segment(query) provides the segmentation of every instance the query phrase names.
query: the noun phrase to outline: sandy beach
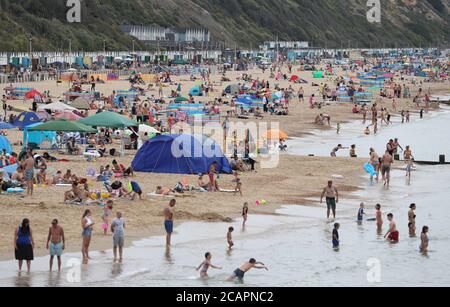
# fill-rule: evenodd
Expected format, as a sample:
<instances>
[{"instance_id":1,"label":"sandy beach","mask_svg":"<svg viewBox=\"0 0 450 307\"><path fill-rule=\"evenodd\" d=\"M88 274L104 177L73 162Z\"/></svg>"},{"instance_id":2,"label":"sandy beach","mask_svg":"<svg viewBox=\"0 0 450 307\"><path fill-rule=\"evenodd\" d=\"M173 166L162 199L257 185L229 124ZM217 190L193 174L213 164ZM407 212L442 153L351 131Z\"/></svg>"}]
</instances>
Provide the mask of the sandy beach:
<instances>
[{"instance_id":1,"label":"sandy beach","mask_svg":"<svg viewBox=\"0 0 450 307\"><path fill-rule=\"evenodd\" d=\"M368 160L364 154L359 159L345 158L310 157L290 155L289 151L285 154L281 154L278 167L270 169L261 169L257 163L257 171L242 173L243 197L227 193L209 193L189 192L177 199L175 218L176 222L197 220L206 221L231 221L239 219L243 202L249 202L251 214L273 215L282 205L303 205L323 208L325 213L325 206L319 204L320 194L327 181L340 174L344 179L335 181L343 199L355 198L352 193L360 188L362 175L361 165ZM65 230L67 242L67 251L80 251L81 237L80 219L85 208L63 204L63 194L69 188L47 187L37 187L33 197L0 194L1 215L0 219L3 229L0 235L0 259L13 259L13 231L25 217L30 219L36 243L36 255L46 255L45 241L52 218L58 218ZM294 84L284 80L277 81L269 78L269 72L263 73L258 68L248 72L254 78L269 80L271 84L278 83L281 88L293 87L296 92L302 85L305 91L305 102L300 104L296 98L291 102L288 116L267 116L259 121L270 122L275 121L292 137L305 137L313 129L336 130L336 123L343 123L361 119L361 115L353 114L351 104L334 104L319 110L309 108L307 99L312 94L318 94L318 88L310 86L312 82L333 84L331 80L324 79L314 80L310 72L297 71L298 67L294 67L295 74L308 81L308 84ZM169 199L162 197L146 197L144 201L133 201L121 199L114 200L114 212L121 211L127 222L127 242L163 233L163 218L162 211ZM145 194L153 192L158 185L172 187L179 181L185 178L192 184L196 184L198 176L136 173L134 178L141 186ZM85 176L87 168L99 169L101 165L111 164L112 158L102 158L90 163L79 157L54 154L57 158L68 158L69 162L50 162L49 166L52 171L70 169L79 176ZM98 206L89 206L93 211L93 217L97 224L91 246L91 250L103 250L111 247L111 236L102 236L100 228L102 209ZM213 101L228 84L238 83L242 72L227 72L230 82L220 82L220 74L211 76L216 91L210 96L196 99L202 101ZM53 97L60 97L67 89L67 85L49 81L29 84L19 84L23 87L33 87L40 91L49 90ZM97 89L107 96L114 90L125 90L129 88L127 81L121 80L97 85ZM182 94L187 96L189 89L199 82L184 81L187 77L173 78L173 85L164 89L166 95L176 88L176 84L182 80ZM427 83L423 85L424 90L434 94L448 91L448 82L444 83ZM314 120L317 115L323 112L331 115L332 127L315 125ZM397 99L397 110L408 109L412 112L419 112L409 99ZM22 139L22 133L17 131L8 131L8 137L17 153L21 150L16 143ZM222 188L233 189L232 175L220 175L219 182ZM126 157L115 157L121 164L130 165L136 151L127 151ZM10 103L17 111L26 109L31 106L20 101ZM101 189L103 184L93 181L92 190ZM390 100L380 101L380 106L390 108ZM254 202L265 198L268 204L257 206ZM412 97L416 94L417 88L412 88ZM308 198L318 199L314 204ZM223 108L222 113L226 112L227 108Z\"/></svg>"}]
</instances>

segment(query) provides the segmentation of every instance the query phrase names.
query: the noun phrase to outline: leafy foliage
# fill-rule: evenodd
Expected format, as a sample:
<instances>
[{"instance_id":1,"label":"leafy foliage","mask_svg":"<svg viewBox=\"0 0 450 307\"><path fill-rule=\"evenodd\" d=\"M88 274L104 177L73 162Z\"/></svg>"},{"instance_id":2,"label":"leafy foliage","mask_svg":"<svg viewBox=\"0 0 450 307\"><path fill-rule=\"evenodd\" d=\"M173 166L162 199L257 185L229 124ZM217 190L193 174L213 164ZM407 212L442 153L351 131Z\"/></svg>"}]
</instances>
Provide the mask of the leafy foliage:
<instances>
[{"instance_id":1,"label":"leafy foliage","mask_svg":"<svg viewBox=\"0 0 450 307\"><path fill-rule=\"evenodd\" d=\"M235 42L242 47L256 46L265 40L302 40L311 42L315 46L341 47L350 45L362 47L377 46L396 47L419 45L432 45L450 41L450 18L448 12L450 0L436 0L418 1L413 5L406 5L404 0L390 1L383 1L382 24L370 24L366 18L366 0L177 0L82 0L82 22L70 24L66 19L66 0L0 0L0 51L28 51L29 37L33 36L33 50L68 50L70 39L73 50L102 50L105 41L108 50L131 50L133 38L121 32L119 26L125 24L147 25L156 24L166 27L204 27L210 29L214 40L225 41L230 48ZM137 41L136 48L143 50L149 48ZM424 16L428 11L433 13L432 18Z\"/></svg>"}]
</instances>

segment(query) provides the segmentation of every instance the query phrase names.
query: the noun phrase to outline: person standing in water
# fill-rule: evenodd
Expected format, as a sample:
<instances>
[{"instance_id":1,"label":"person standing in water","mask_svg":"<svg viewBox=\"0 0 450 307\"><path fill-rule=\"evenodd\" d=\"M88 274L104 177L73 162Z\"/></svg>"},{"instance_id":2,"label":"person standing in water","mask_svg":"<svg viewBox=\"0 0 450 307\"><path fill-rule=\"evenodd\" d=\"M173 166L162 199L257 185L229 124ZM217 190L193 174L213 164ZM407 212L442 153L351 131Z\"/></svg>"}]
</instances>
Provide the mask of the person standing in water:
<instances>
[{"instance_id":1,"label":"person standing in water","mask_svg":"<svg viewBox=\"0 0 450 307\"><path fill-rule=\"evenodd\" d=\"M340 244L339 237L339 233L338 231L340 227L340 225L339 223L335 223L334 226L334 228L332 232L332 240L333 248L335 249L339 248Z\"/></svg>"},{"instance_id":2,"label":"person standing in water","mask_svg":"<svg viewBox=\"0 0 450 307\"><path fill-rule=\"evenodd\" d=\"M227 241L229 249L230 251L234 245L234 243L232 237L232 233L234 230L234 228L233 227L229 227L227 234Z\"/></svg>"},{"instance_id":3,"label":"person standing in water","mask_svg":"<svg viewBox=\"0 0 450 307\"><path fill-rule=\"evenodd\" d=\"M339 194L337 188L333 185L333 181L328 181L328 185L324 188L322 194L321 193L320 203L323 203L323 197L326 196L327 210L327 220L328 218L329 220L331 211L333 212L333 217L336 218L336 204L338 203L339 199Z\"/></svg>"},{"instance_id":4,"label":"person standing in water","mask_svg":"<svg viewBox=\"0 0 450 307\"><path fill-rule=\"evenodd\" d=\"M121 211L116 213L116 218L112 220L111 227L111 231L113 234L113 246L114 262L118 261L117 260L117 249L119 252L119 262L121 263L123 260L124 235L125 229L126 228L124 218L123 220Z\"/></svg>"},{"instance_id":5,"label":"person standing in water","mask_svg":"<svg viewBox=\"0 0 450 307\"><path fill-rule=\"evenodd\" d=\"M382 215L381 206L382 205L378 204L375 206L376 212L376 217L377 233L381 235L382 233L383 220Z\"/></svg>"},{"instance_id":6,"label":"person standing in water","mask_svg":"<svg viewBox=\"0 0 450 307\"><path fill-rule=\"evenodd\" d=\"M422 230L421 237L421 239L420 252L425 254L428 252L429 240L428 236L429 228L428 226L424 226Z\"/></svg>"},{"instance_id":7,"label":"person standing in water","mask_svg":"<svg viewBox=\"0 0 450 307\"><path fill-rule=\"evenodd\" d=\"M222 269L222 267L213 265L211 262L211 260L212 256L210 252L206 252L208 253L205 253L205 259L196 269L198 272L200 269L200 277L203 278L208 278L208 270L210 267L216 269Z\"/></svg>"},{"instance_id":8,"label":"person standing in water","mask_svg":"<svg viewBox=\"0 0 450 307\"><path fill-rule=\"evenodd\" d=\"M231 281L232 280L236 279L236 278L242 281L244 277L245 274L249 271L254 268L257 269L264 269L268 272L268 268L265 265L265 264L261 262L257 262L254 258L251 258L248 262L243 264L233 272L233 273L227 280Z\"/></svg>"},{"instance_id":9,"label":"person standing in water","mask_svg":"<svg viewBox=\"0 0 450 307\"><path fill-rule=\"evenodd\" d=\"M362 203L361 202L360 207L358 210L357 219L358 223L362 223L363 222L363 218L365 214L364 209L364 203Z\"/></svg>"},{"instance_id":10,"label":"person standing in water","mask_svg":"<svg viewBox=\"0 0 450 307\"><path fill-rule=\"evenodd\" d=\"M370 148L370 163L373 167L376 172L377 172L376 177L377 182L379 178L380 164L380 159L378 155L375 150L376 149Z\"/></svg>"},{"instance_id":11,"label":"person standing in water","mask_svg":"<svg viewBox=\"0 0 450 307\"><path fill-rule=\"evenodd\" d=\"M63 251L65 248L65 237L63 228L59 224L57 219L52 220L52 225L49 229L46 246L50 253L50 261L49 265L50 267L50 271L52 271L54 258L56 255L58 263L58 271L61 271L61 267L62 263L61 259Z\"/></svg>"},{"instance_id":12,"label":"person standing in water","mask_svg":"<svg viewBox=\"0 0 450 307\"><path fill-rule=\"evenodd\" d=\"M399 241L399 233L397 229L393 214L392 215L391 213L387 215L387 217L390 223L389 227L389 231L386 233L385 238L386 238L392 243L398 243Z\"/></svg>"},{"instance_id":13,"label":"person standing in water","mask_svg":"<svg viewBox=\"0 0 450 307\"><path fill-rule=\"evenodd\" d=\"M171 237L173 232L174 220L174 211L173 211L176 204L176 200L175 199L171 199L169 203L165 208L163 212L164 214L165 219L164 223L166 234L166 246L169 247L171 246Z\"/></svg>"},{"instance_id":14,"label":"person standing in water","mask_svg":"<svg viewBox=\"0 0 450 307\"><path fill-rule=\"evenodd\" d=\"M385 153L385 154L382 159L381 166L381 171L382 177L384 181L384 184L388 189L390 185L390 174L392 165L394 162L393 158L389 151L387 150Z\"/></svg>"},{"instance_id":15,"label":"person standing in water","mask_svg":"<svg viewBox=\"0 0 450 307\"><path fill-rule=\"evenodd\" d=\"M249 208L248 209L248 204L246 201L243 206L242 213L243 221L243 225L244 227L247 221L248 216L248 212Z\"/></svg>"},{"instance_id":16,"label":"person standing in water","mask_svg":"<svg viewBox=\"0 0 450 307\"><path fill-rule=\"evenodd\" d=\"M31 229L29 219L24 219L21 225L15 230L14 237L14 243L15 257L18 262L19 268L19 272L22 271L23 262L25 259L27 266L27 271L29 274L31 267L31 263L34 259L34 255L33 252L35 244L33 237L33 233Z\"/></svg>"},{"instance_id":17,"label":"person standing in water","mask_svg":"<svg viewBox=\"0 0 450 307\"><path fill-rule=\"evenodd\" d=\"M416 203L415 205L414 203L410 205L408 213L408 225L409 233L410 237L416 237L416 216L415 212L416 208Z\"/></svg>"},{"instance_id":18,"label":"person standing in water","mask_svg":"<svg viewBox=\"0 0 450 307\"><path fill-rule=\"evenodd\" d=\"M82 251L83 261L86 262L90 259L89 254L89 248L92 236L94 223L91 218L92 214L90 210L88 208L84 213L82 217L81 225L82 227L82 236L83 240L82 245Z\"/></svg>"}]
</instances>

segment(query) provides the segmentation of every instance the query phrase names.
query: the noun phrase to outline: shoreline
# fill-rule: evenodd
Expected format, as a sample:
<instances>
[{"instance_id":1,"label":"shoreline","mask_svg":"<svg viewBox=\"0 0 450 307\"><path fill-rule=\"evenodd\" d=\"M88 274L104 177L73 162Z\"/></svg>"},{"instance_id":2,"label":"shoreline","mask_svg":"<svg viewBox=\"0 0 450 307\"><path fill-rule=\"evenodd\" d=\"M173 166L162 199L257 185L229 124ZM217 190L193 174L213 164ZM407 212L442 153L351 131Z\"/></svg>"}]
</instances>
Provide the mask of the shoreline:
<instances>
[{"instance_id":1,"label":"shoreline","mask_svg":"<svg viewBox=\"0 0 450 307\"><path fill-rule=\"evenodd\" d=\"M317 206L322 186L326 184L326 180L331 179L331 173L320 177L319 182L323 183L314 190L308 190L283 196L283 201L278 202L274 200L277 198L267 194L266 198L269 204L265 206L255 206L255 204L249 202L250 208L250 214L277 216L276 211L283 206L293 205L313 207ZM241 217L240 212L240 205L234 206L235 210L227 210L221 214L209 211L198 215L188 212L185 207L181 208L175 208L175 227L183 223L196 221L209 222L217 222L236 221ZM362 188L356 184L363 175L358 168L353 167L349 169L346 164L351 161L353 166L361 165L362 159L338 158L339 162L343 163L342 171L345 175L344 184L336 183L340 186L341 194L350 194ZM156 222L137 231L136 229L126 230L126 240L125 247L131 247L134 242L151 237L165 235L162 216L158 213L159 217ZM91 246L91 251L97 251L110 250L112 247L112 237L109 233L105 237L97 228L93 235ZM325 164L334 164L335 161L331 161L328 159L313 157L307 157L292 155L285 155L284 159L291 163L295 163L312 162L320 165ZM79 241L68 242L65 253L81 252L81 231L80 229ZM14 260L12 248L11 251L0 251L0 261ZM45 256L48 255L48 251L40 247L35 250L35 257ZM158 202L162 212L162 205L165 205L169 199ZM230 194L219 193L222 199ZM308 199L313 197L318 198L314 203ZM342 197L343 201L354 198L352 197ZM308 172L307 177L313 175ZM246 199L244 194L242 202ZM183 201L178 198L178 203ZM145 206L145 201L140 204ZM127 215L123 216L127 221ZM255 172L249 175L254 176ZM235 197L240 199L240 195ZM64 223L60 225L64 228Z\"/></svg>"}]
</instances>

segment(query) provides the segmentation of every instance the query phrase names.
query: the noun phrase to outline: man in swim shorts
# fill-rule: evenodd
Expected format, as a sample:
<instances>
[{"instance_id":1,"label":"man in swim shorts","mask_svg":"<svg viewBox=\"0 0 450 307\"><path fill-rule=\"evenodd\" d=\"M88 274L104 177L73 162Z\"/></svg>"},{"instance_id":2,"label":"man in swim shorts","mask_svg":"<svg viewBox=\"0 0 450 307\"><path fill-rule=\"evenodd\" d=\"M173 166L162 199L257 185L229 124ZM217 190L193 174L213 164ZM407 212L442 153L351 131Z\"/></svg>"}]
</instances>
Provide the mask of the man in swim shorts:
<instances>
[{"instance_id":1,"label":"man in swim shorts","mask_svg":"<svg viewBox=\"0 0 450 307\"><path fill-rule=\"evenodd\" d=\"M382 177L384 181L384 185L388 188L389 188L390 182L390 175L391 167L394 162L392 155L390 154L388 150L387 150L382 158L381 167L381 171Z\"/></svg>"},{"instance_id":2,"label":"man in swim shorts","mask_svg":"<svg viewBox=\"0 0 450 307\"><path fill-rule=\"evenodd\" d=\"M243 280L245 273L246 273L253 268L258 269L264 269L268 271L268 268L261 262L257 262L254 258L250 258L249 262L245 263L235 270L232 275L227 279L231 281L235 279Z\"/></svg>"},{"instance_id":3,"label":"man in swim shorts","mask_svg":"<svg viewBox=\"0 0 450 307\"><path fill-rule=\"evenodd\" d=\"M324 202L323 201L323 197L326 196L327 210L327 218L329 219L332 210L333 214L334 218L336 218L336 205L338 202L339 198L339 194L337 188L333 185L333 181L328 181L328 185L324 188L320 199L320 203Z\"/></svg>"},{"instance_id":4,"label":"man in swim shorts","mask_svg":"<svg viewBox=\"0 0 450 307\"><path fill-rule=\"evenodd\" d=\"M171 236L173 232L173 228L174 214L173 209L176 204L176 200L172 199L163 211L165 218L164 224L166 233L167 233L166 238L166 246L171 246Z\"/></svg>"},{"instance_id":5,"label":"man in swim shorts","mask_svg":"<svg viewBox=\"0 0 450 307\"><path fill-rule=\"evenodd\" d=\"M52 221L52 225L49 229L47 240L46 248L50 251L50 271L52 271L53 263L55 255L58 261L58 271L61 271L61 266L62 262L61 259L63 251L65 247L65 238L64 231L62 227L58 225L58 221L56 218Z\"/></svg>"}]
</instances>

